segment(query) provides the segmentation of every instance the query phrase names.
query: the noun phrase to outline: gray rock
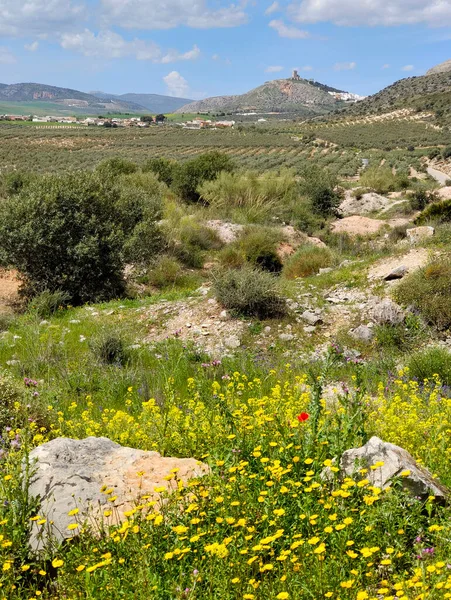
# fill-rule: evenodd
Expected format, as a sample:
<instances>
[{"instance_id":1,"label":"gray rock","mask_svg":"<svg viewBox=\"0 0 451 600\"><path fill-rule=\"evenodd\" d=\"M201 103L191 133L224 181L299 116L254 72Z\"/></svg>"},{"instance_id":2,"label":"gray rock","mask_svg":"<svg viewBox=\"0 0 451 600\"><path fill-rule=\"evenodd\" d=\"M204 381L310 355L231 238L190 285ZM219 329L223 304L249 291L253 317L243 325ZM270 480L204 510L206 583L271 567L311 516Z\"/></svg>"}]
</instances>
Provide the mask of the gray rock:
<instances>
[{"instance_id":1,"label":"gray rock","mask_svg":"<svg viewBox=\"0 0 451 600\"><path fill-rule=\"evenodd\" d=\"M88 437L82 440L58 438L36 448L30 454L31 481L29 488L30 497L40 499L39 515L47 520L46 524L40 527L34 522L30 538L30 546L35 552L44 549L55 540L59 542L76 534L67 527L72 523L88 523L95 529L99 527L105 507L115 507L109 523L116 523L126 519L124 513L132 508L140 496L148 495L157 500L159 496L153 488L163 486L169 491L175 489L177 484L164 478L174 469L178 469L177 476L183 481L206 474L209 470L207 466L193 459L182 459L163 457L158 453L123 447L107 438ZM68 514L71 510L79 508L79 514L75 517ZM100 492L108 488L112 490L110 495ZM117 498L114 503L108 500L114 494Z\"/></svg>"},{"instance_id":2,"label":"gray rock","mask_svg":"<svg viewBox=\"0 0 451 600\"><path fill-rule=\"evenodd\" d=\"M234 335L232 335L224 339L224 344L227 348L231 349L235 349L239 347L240 347L241 343L239 338Z\"/></svg>"},{"instance_id":3,"label":"gray rock","mask_svg":"<svg viewBox=\"0 0 451 600\"><path fill-rule=\"evenodd\" d=\"M289 341L293 340L295 336L292 334L288 333L284 333L279 335L279 339L283 341Z\"/></svg>"},{"instance_id":4,"label":"gray rock","mask_svg":"<svg viewBox=\"0 0 451 600\"><path fill-rule=\"evenodd\" d=\"M310 325L308 326L304 326L303 330L307 333L309 333L310 334L315 332L316 331L316 327Z\"/></svg>"},{"instance_id":5,"label":"gray rock","mask_svg":"<svg viewBox=\"0 0 451 600\"><path fill-rule=\"evenodd\" d=\"M323 321L320 316L320 315L314 313L310 311L304 311L300 316L302 319L306 321L311 325L316 326L314 325L319 325L323 323Z\"/></svg>"},{"instance_id":6,"label":"gray rock","mask_svg":"<svg viewBox=\"0 0 451 600\"><path fill-rule=\"evenodd\" d=\"M377 324L382 325L386 324L391 325L397 325L404 322L405 314L402 308L397 304L388 298L385 298L373 306L370 310L370 316Z\"/></svg>"},{"instance_id":7,"label":"gray rock","mask_svg":"<svg viewBox=\"0 0 451 600\"><path fill-rule=\"evenodd\" d=\"M374 338L374 331L366 325L361 325L354 329L349 332L352 338L360 341L369 342Z\"/></svg>"},{"instance_id":8,"label":"gray rock","mask_svg":"<svg viewBox=\"0 0 451 600\"><path fill-rule=\"evenodd\" d=\"M318 274L319 275L321 275L329 273L333 271L333 268L331 267L327 267L325 268L320 268Z\"/></svg>"},{"instance_id":9,"label":"gray rock","mask_svg":"<svg viewBox=\"0 0 451 600\"><path fill-rule=\"evenodd\" d=\"M430 237L434 235L435 231L434 227L428 226L421 226L418 227L407 229L406 233L407 237L411 244L417 243L419 241L425 238Z\"/></svg>"},{"instance_id":10,"label":"gray rock","mask_svg":"<svg viewBox=\"0 0 451 600\"><path fill-rule=\"evenodd\" d=\"M401 447L383 441L377 437L372 437L364 446L344 452L340 462L340 468L342 476L353 476L361 467L369 467L378 463L384 463L379 467L373 470L369 469L365 476L373 486L383 489L389 487L395 478L399 478L404 488L414 496L418 496L423 498L433 495L437 498L443 500L449 498L450 492L447 488L433 478L427 470L418 464L408 452Z\"/></svg>"},{"instance_id":11,"label":"gray rock","mask_svg":"<svg viewBox=\"0 0 451 600\"><path fill-rule=\"evenodd\" d=\"M388 281L400 279L404 277L408 272L408 268L406 266L402 265L394 269L383 278L386 281Z\"/></svg>"}]
</instances>

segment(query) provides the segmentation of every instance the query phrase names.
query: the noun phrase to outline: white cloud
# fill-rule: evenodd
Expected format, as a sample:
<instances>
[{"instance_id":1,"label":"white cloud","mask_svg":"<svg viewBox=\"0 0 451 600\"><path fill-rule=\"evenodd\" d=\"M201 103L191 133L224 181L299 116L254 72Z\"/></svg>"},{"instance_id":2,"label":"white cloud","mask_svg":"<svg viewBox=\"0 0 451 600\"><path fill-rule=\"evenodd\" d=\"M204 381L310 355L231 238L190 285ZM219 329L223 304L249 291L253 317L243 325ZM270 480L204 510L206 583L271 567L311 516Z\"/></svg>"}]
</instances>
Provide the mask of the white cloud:
<instances>
[{"instance_id":1,"label":"white cloud","mask_svg":"<svg viewBox=\"0 0 451 600\"><path fill-rule=\"evenodd\" d=\"M276 73L281 71L285 68L282 66L268 66L265 70L266 73Z\"/></svg>"},{"instance_id":2,"label":"white cloud","mask_svg":"<svg viewBox=\"0 0 451 600\"><path fill-rule=\"evenodd\" d=\"M381 68L385 70L386 69L388 69L392 66L389 64L384 64Z\"/></svg>"},{"instance_id":3,"label":"white cloud","mask_svg":"<svg viewBox=\"0 0 451 600\"><path fill-rule=\"evenodd\" d=\"M297 27L287 25L281 20L272 20L269 24L270 27L276 30L280 37L294 39L307 39L311 37L310 33L306 31L298 29Z\"/></svg>"},{"instance_id":4,"label":"white cloud","mask_svg":"<svg viewBox=\"0 0 451 600\"><path fill-rule=\"evenodd\" d=\"M212 60L216 61L220 59L220 56L217 54L213 54L212 56Z\"/></svg>"},{"instance_id":5,"label":"white cloud","mask_svg":"<svg viewBox=\"0 0 451 600\"><path fill-rule=\"evenodd\" d=\"M357 64L356 62L342 62L338 63L335 63L334 68L335 71L353 70L356 68Z\"/></svg>"},{"instance_id":6,"label":"white cloud","mask_svg":"<svg viewBox=\"0 0 451 600\"><path fill-rule=\"evenodd\" d=\"M312 23L328 21L341 26L392 26L424 23L431 26L451 26L451 0L392 0L388 3L382 3L377 0L295 0L288 8L288 13L293 20L302 23Z\"/></svg>"},{"instance_id":7,"label":"white cloud","mask_svg":"<svg viewBox=\"0 0 451 600\"><path fill-rule=\"evenodd\" d=\"M307 66L303 66L299 69L297 70L304 71L308 72L313 71L313 67L309 65L305 65Z\"/></svg>"},{"instance_id":8,"label":"white cloud","mask_svg":"<svg viewBox=\"0 0 451 600\"><path fill-rule=\"evenodd\" d=\"M194 60L200 56L200 50L197 45L185 53L181 53L174 49L170 50L164 55L159 46L151 41L147 41L135 38L132 40L128 41L119 34L112 31L102 31L96 34L86 28L82 33L65 33L61 35L60 42L61 46L65 49L77 52L89 57L106 58L133 58L139 60L146 60L158 63L166 64L181 60Z\"/></svg>"},{"instance_id":9,"label":"white cloud","mask_svg":"<svg viewBox=\"0 0 451 600\"><path fill-rule=\"evenodd\" d=\"M165 64L182 60L194 60L198 58L201 53L199 47L195 44L191 50L184 53L180 53L176 50L169 50L167 54L161 59L161 63Z\"/></svg>"},{"instance_id":10,"label":"white cloud","mask_svg":"<svg viewBox=\"0 0 451 600\"><path fill-rule=\"evenodd\" d=\"M158 61L161 57L161 49L154 43L136 39L127 42L121 35L111 31L102 31L96 35L91 31L86 29L81 33L66 33L61 36L61 45L64 49L79 52L89 57L114 58L132 57L141 60L147 60Z\"/></svg>"},{"instance_id":11,"label":"white cloud","mask_svg":"<svg viewBox=\"0 0 451 600\"><path fill-rule=\"evenodd\" d=\"M280 7L279 2L275 1L266 9L265 14L266 15L270 15L280 10Z\"/></svg>"},{"instance_id":12,"label":"white cloud","mask_svg":"<svg viewBox=\"0 0 451 600\"><path fill-rule=\"evenodd\" d=\"M39 42L37 41L32 42L34 43L29 44L25 44L24 48L29 51L31 52L35 52L38 48L39 46Z\"/></svg>"},{"instance_id":13,"label":"white cloud","mask_svg":"<svg viewBox=\"0 0 451 600\"><path fill-rule=\"evenodd\" d=\"M208 0L152 0L150 4L149 0L101 0L102 16L106 23L113 24L126 28L147 29L169 29L182 25L199 29L236 27L247 22L247 15L240 5L231 4L218 8L210 8Z\"/></svg>"},{"instance_id":14,"label":"white cloud","mask_svg":"<svg viewBox=\"0 0 451 600\"><path fill-rule=\"evenodd\" d=\"M37 35L70 29L84 18L86 14L86 10L82 1L75 0L0 0L0 35L18 37L32 34Z\"/></svg>"},{"instance_id":15,"label":"white cloud","mask_svg":"<svg viewBox=\"0 0 451 600\"><path fill-rule=\"evenodd\" d=\"M16 58L10 51L7 47L1 46L0 47L0 64L4 65L17 63Z\"/></svg>"},{"instance_id":16,"label":"white cloud","mask_svg":"<svg viewBox=\"0 0 451 600\"><path fill-rule=\"evenodd\" d=\"M414 70L414 66L412 65L406 65L402 67L402 70L408 72Z\"/></svg>"},{"instance_id":17,"label":"white cloud","mask_svg":"<svg viewBox=\"0 0 451 600\"><path fill-rule=\"evenodd\" d=\"M178 97L182 97L186 96L189 92L189 86L187 81L180 73L176 71L171 71L167 76L163 77L163 79L167 87L168 92L170 96Z\"/></svg>"}]
</instances>

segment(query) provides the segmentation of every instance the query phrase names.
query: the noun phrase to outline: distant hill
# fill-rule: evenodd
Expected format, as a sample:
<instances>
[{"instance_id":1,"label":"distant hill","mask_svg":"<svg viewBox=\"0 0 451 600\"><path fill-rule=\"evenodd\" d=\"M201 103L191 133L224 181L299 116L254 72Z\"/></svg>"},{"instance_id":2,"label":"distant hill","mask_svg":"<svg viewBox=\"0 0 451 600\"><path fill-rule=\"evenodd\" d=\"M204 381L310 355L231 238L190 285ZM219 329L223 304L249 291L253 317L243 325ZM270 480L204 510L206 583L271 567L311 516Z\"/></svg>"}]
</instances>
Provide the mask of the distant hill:
<instances>
[{"instance_id":1,"label":"distant hill","mask_svg":"<svg viewBox=\"0 0 451 600\"><path fill-rule=\"evenodd\" d=\"M431 73L423 76L406 78L398 81L360 102L348 108L347 112L360 115L380 113L403 108L410 108L420 110L429 111L441 117L445 113L451 113L451 67L449 71Z\"/></svg>"},{"instance_id":2,"label":"distant hill","mask_svg":"<svg viewBox=\"0 0 451 600\"><path fill-rule=\"evenodd\" d=\"M124 112L142 114L146 112L146 108L134 102L130 102L107 96L101 98L76 90L35 83L19 83L10 85L0 84L0 102L4 110L5 104L13 112L16 105L19 109L22 103L33 103L39 107L39 103L49 103L60 108L59 112L64 114L73 113L93 114L101 112L120 113Z\"/></svg>"},{"instance_id":3,"label":"distant hill","mask_svg":"<svg viewBox=\"0 0 451 600\"><path fill-rule=\"evenodd\" d=\"M449 72L451 71L451 59L450 59L432 68L427 71L426 75L430 75L435 74Z\"/></svg>"},{"instance_id":4,"label":"distant hill","mask_svg":"<svg viewBox=\"0 0 451 600\"><path fill-rule=\"evenodd\" d=\"M92 91L91 94L99 98L114 98L120 101L130 102L141 106L147 109L148 112L153 113L173 113L186 104L193 102L191 99L181 98L155 94L146 94L128 93L120 95L107 94L99 91Z\"/></svg>"},{"instance_id":5,"label":"distant hill","mask_svg":"<svg viewBox=\"0 0 451 600\"><path fill-rule=\"evenodd\" d=\"M328 92L345 93L340 90L315 82L303 79L280 79L278 80L270 81L242 95L212 97L185 105L179 109L177 113L202 113L217 112L234 113L255 111L256 112L300 112L304 114L324 114L336 108L339 101Z\"/></svg>"}]
</instances>

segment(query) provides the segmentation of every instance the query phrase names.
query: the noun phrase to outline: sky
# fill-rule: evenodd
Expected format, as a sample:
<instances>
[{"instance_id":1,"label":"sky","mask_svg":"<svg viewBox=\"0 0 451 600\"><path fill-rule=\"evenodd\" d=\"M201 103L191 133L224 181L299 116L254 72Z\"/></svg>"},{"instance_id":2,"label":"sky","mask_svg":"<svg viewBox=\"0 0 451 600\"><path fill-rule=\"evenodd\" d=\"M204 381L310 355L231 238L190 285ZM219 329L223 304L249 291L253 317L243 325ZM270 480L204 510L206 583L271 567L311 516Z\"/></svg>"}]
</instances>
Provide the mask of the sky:
<instances>
[{"instance_id":1,"label":"sky","mask_svg":"<svg viewBox=\"0 0 451 600\"><path fill-rule=\"evenodd\" d=\"M227 0L0 0L0 83L36 82L88 91L97 90L118 94L130 92L165 94L196 99L218 95L243 93L269 80L289 77L295 67L304 78L312 78L337 88L367 96L402 78L424 74L431 66L451 58L451 0L235 0L234 4Z\"/></svg>"}]
</instances>

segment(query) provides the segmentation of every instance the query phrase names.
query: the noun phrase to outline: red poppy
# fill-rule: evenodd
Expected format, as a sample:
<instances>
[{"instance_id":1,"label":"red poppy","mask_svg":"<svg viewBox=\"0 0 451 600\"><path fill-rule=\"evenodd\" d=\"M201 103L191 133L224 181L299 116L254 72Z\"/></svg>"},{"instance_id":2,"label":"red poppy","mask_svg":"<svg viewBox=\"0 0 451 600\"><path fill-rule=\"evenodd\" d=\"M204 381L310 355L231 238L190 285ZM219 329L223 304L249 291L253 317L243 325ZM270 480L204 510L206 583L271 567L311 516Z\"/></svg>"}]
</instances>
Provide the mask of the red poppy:
<instances>
[{"instance_id":1,"label":"red poppy","mask_svg":"<svg viewBox=\"0 0 451 600\"><path fill-rule=\"evenodd\" d=\"M303 412L297 416L298 421L303 422L304 422L308 420L310 415L308 413L304 412Z\"/></svg>"}]
</instances>

